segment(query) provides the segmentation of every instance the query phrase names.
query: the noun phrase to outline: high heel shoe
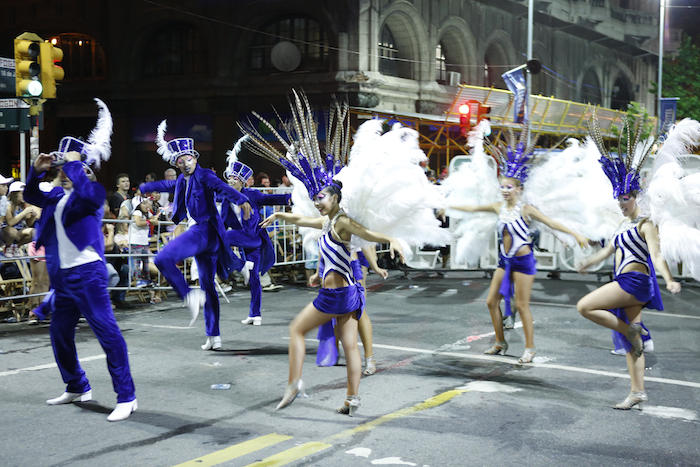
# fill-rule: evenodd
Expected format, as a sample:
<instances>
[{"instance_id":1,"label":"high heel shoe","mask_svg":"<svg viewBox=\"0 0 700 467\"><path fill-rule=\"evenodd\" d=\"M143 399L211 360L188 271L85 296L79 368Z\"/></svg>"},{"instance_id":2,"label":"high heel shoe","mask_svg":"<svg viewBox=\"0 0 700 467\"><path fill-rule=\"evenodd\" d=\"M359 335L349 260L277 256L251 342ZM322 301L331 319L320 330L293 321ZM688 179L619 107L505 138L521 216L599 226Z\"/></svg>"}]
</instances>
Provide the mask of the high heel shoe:
<instances>
[{"instance_id":1,"label":"high heel shoe","mask_svg":"<svg viewBox=\"0 0 700 467\"><path fill-rule=\"evenodd\" d=\"M484 352L484 354L491 355L496 355L500 353L500 354L505 355L508 348L508 343L504 341L502 342L497 342Z\"/></svg>"},{"instance_id":2,"label":"high heel shoe","mask_svg":"<svg viewBox=\"0 0 700 467\"><path fill-rule=\"evenodd\" d=\"M337 413L351 416L351 418L361 405L360 401L360 397L357 395L350 395L346 397L343 405L337 409L336 408Z\"/></svg>"},{"instance_id":3,"label":"high heel shoe","mask_svg":"<svg viewBox=\"0 0 700 467\"><path fill-rule=\"evenodd\" d=\"M629 410L635 406L639 406L641 409L641 403L649 401L645 392L630 392L630 394L620 403L617 404L612 408L620 410Z\"/></svg>"},{"instance_id":4,"label":"high heel shoe","mask_svg":"<svg viewBox=\"0 0 700 467\"><path fill-rule=\"evenodd\" d=\"M534 358L536 353L535 348L525 348L524 352L520 358L519 358L518 362L522 364L525 363L530 363L532 362Z\"/></svg>"},{"instance_id":5,"label":"high heel shoe","mask_svg":"<svg viewBox=\"0 0 700 467\"><path fill-rule=\"evenodd\" d=\"M638 358L643 354L644 348L643 341L641 336L644 335L646 336L649 333L638 323L630 324L625 335L628 340L633 348L633 355Z\"/></svg>"},{"instance_id":6,"label":"high heel shoe","mask_svg":"<svg viewBox=\"0 0 700 467\"><path fill-rule=\"evenodd\" d=\"M301 392L304 395L304 388L303 381L300 379L296 381L288 384L285 390L284 396L278 405L277 404L276 410L279 410L291 404Z\"/></svg>"},{"instance_id":7,"label":"high heel shoe","mask_svg":"<svg viewBox=\"0 0 700 467\"><path fill-rule=\"evenodd\" d=\"M372 375L376 373L376 365L375 361L374 356L370 356L365 359L365 368L362 373L364 376L368 376Z\"/></svg>"}]
</instances>

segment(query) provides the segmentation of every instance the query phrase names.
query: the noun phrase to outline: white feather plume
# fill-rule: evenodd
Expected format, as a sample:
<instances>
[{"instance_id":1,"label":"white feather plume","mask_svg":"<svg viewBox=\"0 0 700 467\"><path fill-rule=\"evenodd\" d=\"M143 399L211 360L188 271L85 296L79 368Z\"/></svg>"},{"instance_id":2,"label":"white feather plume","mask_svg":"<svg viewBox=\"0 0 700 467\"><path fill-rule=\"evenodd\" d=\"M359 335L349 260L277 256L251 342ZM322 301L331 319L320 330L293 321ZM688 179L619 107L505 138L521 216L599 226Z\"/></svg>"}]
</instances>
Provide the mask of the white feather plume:
<instances>
[{"instance_id":1,"label":"white feather plume","mask_svg":"<svg viewBox=\"0 0 700 467\"><path fill-rule=\"evenodd\" d=\"M163 160L169 163L171 155L169 150L167 146L167 142L165 140L165 136L167 128L167 123L165 119L160 122L157 128L156 143L158 147L157 152L162 156Z\"/></svg>"},{"instance_id":2,"label":"white feather plume","mask_svg":"<svg viewBox=\"0 0 700 467\"><path fill-rule=\"evenodd\" d=\"M111 154L111 138L113 130L113 121L109 110L105 103L98 98L94 99L98 106L98 119L95 127L92 131L88 138L88 143L86 153L86 163L99 169L101 162L109 159Z\"/></svg>"},{"instance_id":3,"label":"white feather plume","mask_svg":"<svg viewBox=\"0 0 700 467\"><path fill-rule=\"evenodd\" d=\"M496 166L492 158L484 152L483 143L484 134L489 130L486 121L482 121L468 136L468 143L472 150L468 161L458 166L443 182L443 187L446 191L447 206L479 206L492 204L501 201L497 177ZM449 215L454 235L457 240L453 254L456 263L477 266L481 256L488 248L490 239L496 229L497 217L494 213L482 212L469 213L447 208L447 214Z\"/></svg>"},{"instance_id":4,"label":"white feather plume","mask_svg":"<svg viewBox=\"0 0 700 467\"><path fill-rule=\"evenodd\" d=\"M308 195L308 191L303 182L296 178L289 172L286 173L293 187L292 196L292 212L303 216L315 218L320 216L319 212L315 207L313 202ZM321 230L307 227L299 227L299 232L302 237L302 243L307 258L318 257L318 241L322 234Z\"/></svg>"},{"instance_id":5,"label":"white feather plume","mask_svg":"<svg viewBox=\"0 0 700 467\"><path fill-rule=\"evenodd\" d=\"M684 119L671 129L654 162L653 169L645 195L645 199L648 204L651 220L658 226L661 255L669 262L682 263L684 270L697 280L700 280L700 173L688 173L681 164L681 160L695 147L700 146L700 123L694 120Z\"/></svg>"},{"instance_id":6,"label":"white feather plume","mask_svg":"<svg viewBox=\"0 0 700 467\"><path fill-rule=\"evenodd\" d=\"M361 125L355 135L348 164L335 177L343 183L341 206L350 217L367 228L396 238L403 244L405 253L409 251L408 246L441 245L448 244L451 238L448 230L440 228L440 223L433 211L444 207L445 200L439 188L429 182L419 163L428 159L418 146L418 132L395 124L391 131L382 134L382 120L369 120ZM351 247L356 248L366 247L368 243L353 237Z\"/></svg>"},{"instance_id":7,"label":"white feather plume","mask_svg":"<svg viewBox=\"0 0 700 467\"><path fill-rule=\"evenodd\" d=\"M230 168L234 163L238 161L238 155L242 149L242 144L249 139L250 139L249 135L245 134L245 135L238 139L233 148L226 152L227 156L227 164Z\"/></svg>"},{"instance_id":8,"label":"white feather plume","mask_svg":"<svg viewBox=\"0 0 700 467\"><path fill-rule=\"evenodd\" d=\"M589 139L582 147L576 139L569 139L567 148L560 152L551 152L541 158L541 162L531 169L530 175L525 184L525 201L537 208L548 217L593 240L608 239L613 235L623 218L619 205L613 197L612 185L602 170L598 161L600 155L594 142ZM538 222L537 227L548 231L565 244L574 247L575 241L570 235L550 229Z\"/></svg>"}]
</instances>

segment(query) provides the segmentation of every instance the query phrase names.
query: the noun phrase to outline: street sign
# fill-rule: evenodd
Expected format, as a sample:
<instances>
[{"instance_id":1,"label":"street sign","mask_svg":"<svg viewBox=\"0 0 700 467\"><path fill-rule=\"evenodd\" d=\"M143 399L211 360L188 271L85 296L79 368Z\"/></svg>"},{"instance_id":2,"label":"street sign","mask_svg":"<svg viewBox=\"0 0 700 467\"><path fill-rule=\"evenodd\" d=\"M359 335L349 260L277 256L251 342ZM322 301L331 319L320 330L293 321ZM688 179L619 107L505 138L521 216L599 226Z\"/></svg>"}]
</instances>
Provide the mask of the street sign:
<instances>
[{"instance_id":1,"label":"street sign","mask_svg":"<svg viewBox=\"0 0 700 467\"><path fill-rule=\"evenodd\" d=\"M0 100L0 131L30 131L30 123L29 114L30 106L20 99L14 98L4 98ZM39 113L39 129L43 131L43 113Z\"/></svg>"},{"instance_id":2,"label":"street sign","mask_svg":"<svg viewBox=\"0 0 700 467\"><path fill-rule=\"evenodd\" d=\"M14 96L15 94L15 59L0 57L0 94L6 94Z\"/></svg>"}]
</instances>

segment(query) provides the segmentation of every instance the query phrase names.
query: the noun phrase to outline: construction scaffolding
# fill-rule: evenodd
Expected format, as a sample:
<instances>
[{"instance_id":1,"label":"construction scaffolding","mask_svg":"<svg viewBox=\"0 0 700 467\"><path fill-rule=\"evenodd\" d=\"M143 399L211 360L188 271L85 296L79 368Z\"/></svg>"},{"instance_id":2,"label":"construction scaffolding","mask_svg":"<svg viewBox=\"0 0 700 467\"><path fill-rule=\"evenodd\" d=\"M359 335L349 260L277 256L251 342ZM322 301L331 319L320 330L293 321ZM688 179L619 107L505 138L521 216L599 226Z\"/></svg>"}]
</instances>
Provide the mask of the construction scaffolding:
<instances>
[{"instance_id":1,"label":"construction scaffolding","mask_svg":"<svg viewBox=\"0 0 700 467\"><path fill-rule=\"evenodd\" d=\"M447 111L441 115L414 113L400 113L355 107L350 110L360 121L372 118L382 118L392 121L397 121L418 131L420 138L420 145L430 160L430 165L439 170L442 166L449 166L450 159L456 155L469 154L465 139L459 132L459 106L469 100L474 100L491 107L488 117L491 122L493 133L493 138L496 142L503 137L503 131L508 128L517 128L519 125L513 123L512 92L506 90L466 85L460 85ZM533 136L549 135L560 140L549 147L559 145L570 137L584 137L587 133L587 122L595 109L603 136L615 138L613 127L620 128L627 112L598 107L594 105L541 96L530 96L530 128Z\"/></svg>"}]
</instances>

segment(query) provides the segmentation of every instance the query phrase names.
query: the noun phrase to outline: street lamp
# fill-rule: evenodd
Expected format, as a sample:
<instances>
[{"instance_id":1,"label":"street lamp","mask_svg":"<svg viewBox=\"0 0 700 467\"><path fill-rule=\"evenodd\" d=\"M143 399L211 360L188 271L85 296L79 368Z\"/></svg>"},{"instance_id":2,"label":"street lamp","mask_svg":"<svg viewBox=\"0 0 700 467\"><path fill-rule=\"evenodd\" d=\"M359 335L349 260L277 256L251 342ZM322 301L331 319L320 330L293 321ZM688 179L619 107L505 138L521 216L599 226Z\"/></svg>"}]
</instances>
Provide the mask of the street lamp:
<instances>
[{"instance_id":1,"label":"street lamp","mask_svg":"<svg viewBox=\"0 0 700 467\"><path fill-rule=\"evenodd\" d=\"M657 118L662 119L661 112L662 84L663 60L664 38L665 14L666 0L660 0L659 30L659 47L658 70L657 102Z\"/></svg>"}]
</instances>

